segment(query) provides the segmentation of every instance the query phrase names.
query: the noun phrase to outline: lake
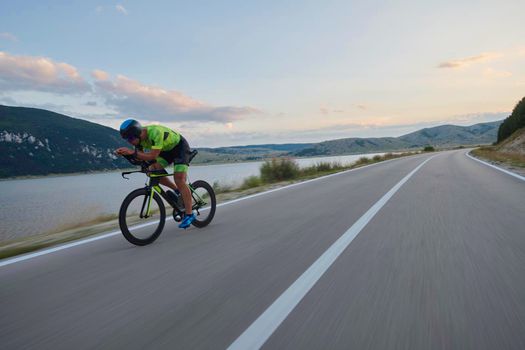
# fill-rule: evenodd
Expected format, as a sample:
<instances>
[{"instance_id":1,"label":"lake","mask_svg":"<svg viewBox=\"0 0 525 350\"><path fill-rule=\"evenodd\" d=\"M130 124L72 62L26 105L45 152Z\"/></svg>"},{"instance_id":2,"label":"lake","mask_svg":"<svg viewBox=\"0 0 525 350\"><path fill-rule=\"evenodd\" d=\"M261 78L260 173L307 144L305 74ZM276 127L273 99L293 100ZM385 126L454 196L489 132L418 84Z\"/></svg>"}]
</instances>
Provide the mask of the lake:
<instances>
[{"instance_id":1,"label":"lake","mask_svg":"<svg viewBox=\"0 0 525 350\"><path fill-rule=\"evenodd\" d=\"M147 178L142 174L131 174L128 181L121 177L121 171L112 172L25 179L0 181L0 241L43 233L56 232L108 216L117 215L122 201L127 194L133 189L144 186ZM189 173L190 180L202 179L212 184L216 182L222 185L239 185L247 177L254 175L259 175L259 168L263 162L248 162L242 163L191 166ZM349 164L364 156L371 157L375 155L384 153L372 154L307 158L295 159L300 167L306 167L320 162L338 162L342 164Z\"/></svg>"}]
</instances>

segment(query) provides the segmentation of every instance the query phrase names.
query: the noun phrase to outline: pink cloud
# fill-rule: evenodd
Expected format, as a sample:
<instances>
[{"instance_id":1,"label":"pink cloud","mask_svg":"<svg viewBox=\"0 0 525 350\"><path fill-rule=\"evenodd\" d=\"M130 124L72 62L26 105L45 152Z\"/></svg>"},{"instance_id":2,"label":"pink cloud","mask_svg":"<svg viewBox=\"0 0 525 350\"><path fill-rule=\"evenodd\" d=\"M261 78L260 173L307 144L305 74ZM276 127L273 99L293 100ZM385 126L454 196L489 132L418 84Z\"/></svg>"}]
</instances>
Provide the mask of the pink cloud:
<instances>
[{"instance_id":1,"label":"pink cloud","mask_svg":"<svg viewBox=\"0 0 525 350\"><path fill-rule=\"evenodd\" d=\"M498 70L488 67L483 71L483 75L486 77L490 79L505 78L512 76L512 73L508 71Z\"/></svg>"},{"instance_id":2,"label":"pink cloud","mask_svg":"<svg viewBox=\"0 0 525 350\"><path fill-rule=\"evenodd\" d=\"M95 69L91 74L92 77L97 80L101 81L105 81L109 79L109 74L106 72L101 70Z\"/></svg>"},{"instance_id":3,"label":"pink cloud","mask_svg":"<svg viewBox=\"0 0 525 350\"><path fill-rule=\"evenodd\" d=\"M80 75L75 67L66 63L56 62L48 58L42 57L20 56L16 56L0 51L0 90L10 91L19 90L31 90L61 93L82 93L90 90L90 86Z\"/></svg>"},{"instance_id":4,"label":"pink cloud","mask_svg":"<svg viewBox=\"0 0 525 350\"><path fill-rule=\"evenodd\" d=\"M249 107L241 107L227 106L217 107L209 105L173 90L168 90L154 86L146 85L119 74L114 80L109 79L107 73L100 71L95 71L91 74L95 79L95 83L98 92L104 95L108 104L114 106L122 113L136 116L142 119L162 121L212 121L226 123L246 118L248 115L258 113L256 109Z\"/></svg>"},{"instance_id":5,"label":"pink cloud","mask_svg":"<svg viewBox=\"0 0 525 350\"><path fill-rule=\"evenodd\" d=\"M438 68L459 68L466 67L472 64L477 63L490 61L503 56L501 53L482 53L482 54L461 59L443 62L438 65Z\"/></svg>"}]
</instances>

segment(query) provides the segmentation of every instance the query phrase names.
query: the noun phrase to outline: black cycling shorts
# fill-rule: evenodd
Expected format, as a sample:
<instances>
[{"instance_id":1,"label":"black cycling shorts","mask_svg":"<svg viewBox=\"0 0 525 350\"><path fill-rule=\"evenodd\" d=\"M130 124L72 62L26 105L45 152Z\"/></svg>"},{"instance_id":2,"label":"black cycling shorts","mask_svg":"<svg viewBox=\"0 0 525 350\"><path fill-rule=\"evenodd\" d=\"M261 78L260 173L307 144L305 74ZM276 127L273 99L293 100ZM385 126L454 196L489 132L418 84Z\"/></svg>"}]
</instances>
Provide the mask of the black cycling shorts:
<instances>
[{"instance_id":1,"label":"black cycling shorts","mask_svg":"<svg viewBox=\"0 0 525 350\"><path fill-rule=\"evenodd\" d=\"M185 172L189 163L190 148L188 143L185 138L181 136L180 141L175 147L170 150L166 151L162 151L156 159L163 167L167 167L169 164L173 163L175 167L175 172L180 171Z\"/></svg>"}]
</instances>

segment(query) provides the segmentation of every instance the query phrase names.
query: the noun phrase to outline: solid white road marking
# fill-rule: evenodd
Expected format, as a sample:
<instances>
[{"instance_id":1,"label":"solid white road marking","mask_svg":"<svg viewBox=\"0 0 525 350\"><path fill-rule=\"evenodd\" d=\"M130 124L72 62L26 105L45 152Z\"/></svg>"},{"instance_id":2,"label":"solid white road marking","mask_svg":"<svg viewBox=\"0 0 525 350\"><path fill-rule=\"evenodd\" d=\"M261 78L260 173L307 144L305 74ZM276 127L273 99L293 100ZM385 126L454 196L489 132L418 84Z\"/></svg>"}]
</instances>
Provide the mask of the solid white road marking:
<instances>
[{"instance_id":1,"label":"solid white road marking","mask_svg":"<svg viewBox=\"0 0 525 350\"><path fill-rule=\"evenodd\" d=\"M0 260L0 267L12 264L21 261L27 260L36 257L76 246L87 243L114 236L122 233L119 231L114 231L112 232L82 240L76 241L55 247L35 252L22 255L12 258L4 260ZM138 225L133 227L133 229L137 229L148 226L157 222L150 222L150 223Z\"/></svg>"},{"instance_id":2,"label":"solid white road marking","mask_svg":"<svg viewBox=\"0 0 525 350\"><path fill-rule=\"evenodd\" d=\"M360 232L388 201L401 187L413 175L426 163L436 156L433 156L427 159L407 175L391 189L361 217L335 242L280 296L228 347L228 350L258 349L262 346L278 327L340 255Z\"/></svg>"},{"instance_id":3,"label":"solid white road marking","mask_svg":"<svg viewBox=\"0 0 525 350\"><path fill-rule=\"evenodd\" d=\"M525 177L512 172L502 168L498 167L487 162L481 160L470 155L470 151L464 154L468 155L466 156L468 157L483 164L488 166L505 173L519 179L523 181L525 181Z\"/></svg>"}]
</instances>

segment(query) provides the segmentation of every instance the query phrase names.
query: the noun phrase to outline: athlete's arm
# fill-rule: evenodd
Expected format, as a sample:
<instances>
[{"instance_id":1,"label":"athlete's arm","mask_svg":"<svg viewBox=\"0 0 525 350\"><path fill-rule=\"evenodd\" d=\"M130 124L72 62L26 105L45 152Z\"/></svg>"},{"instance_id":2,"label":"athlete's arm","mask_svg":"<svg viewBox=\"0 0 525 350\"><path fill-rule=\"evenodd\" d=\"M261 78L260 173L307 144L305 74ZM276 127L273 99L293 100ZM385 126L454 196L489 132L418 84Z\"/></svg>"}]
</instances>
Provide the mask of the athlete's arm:
<instances>
[{"instance_id":1,"label":"athlete's arm","mask_svg":"<svg viewBox=\"0 0 525 350\"><path fill-rule=\"evenodd\" d=\"M144 152L136 150L134 154L137 159L147 161L154 160L158 157L161 152L161 150L159 149L151 149L150 152Z\"/></svg>"},{"instance_id":2,"label":"athlete's arm","mask_svg":"<svg viewBox=\"0 0 525 350\"><path fill-rule=\"evenodd\" d=\"M153 149L149 152L148 153L136 150L135 151L131 149L123 147L118 149L114 152L118 155L134 155L136 159L148 161L156 159L159 155L161 151L160 149Z\"/></svg>"}]
</instances>

